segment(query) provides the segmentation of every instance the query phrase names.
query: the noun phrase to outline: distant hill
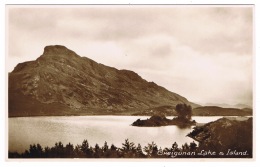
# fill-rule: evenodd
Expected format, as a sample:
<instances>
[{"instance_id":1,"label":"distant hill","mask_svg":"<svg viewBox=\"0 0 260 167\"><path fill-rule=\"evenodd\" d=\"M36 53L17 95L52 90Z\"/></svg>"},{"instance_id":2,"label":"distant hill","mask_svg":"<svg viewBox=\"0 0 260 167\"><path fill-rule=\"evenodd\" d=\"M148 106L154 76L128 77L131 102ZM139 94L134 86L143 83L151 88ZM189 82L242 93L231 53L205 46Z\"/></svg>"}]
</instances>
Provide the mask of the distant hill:
<instances>
[{"instance_id":1,"label":"distant hill","mask_svg":"<svg viewBox=\"0 0 260 167\"><path fill-rule=\"evenodd\" d=\"M194 108L193 107L192 115L195 116L252 116L253 112L252 109L248 108L241 109L233 108L225 108L214 106L202 106ZM176 116L177 116L177 114L175 110L175 106L164 105L166 106L161 106L147 109L142 111L139 111L133 114L134 115L150 115L148 116L157 115Z\"/></svg>"},{"instance_id":2,"label":"distant hill","mask_svg":"<svg viewBox=\"0 0 260 167\"><path fill-rule=\"evenodd\" d=\"M202 107L198 107L194 109L193 110L193 115L200 116L252 116L252 109L245 109L229 108L225 108L214 106L206 106Z\"/></svg>"},{"instance_id":3,"label":"distant hill","mask_svg":"<svg viewBox=\"0 0 260 167\"><path fill-rule=\"evenodd\" d=\"M244 104L239 103L239 104L232 105L224 103L220 103L222 104L218 103L214 104L216 103L206 103L205 106L218 106L224 108L236 108L240 109L247 108L251 108L252 110L252 106L251 106Z\"/></svg>"},{"instance_id":4,"label":"distant hill","mask_svg":"<svg viewBox=\"0 0 260 167\"><path fill-rule=\"evenodd\" d=\"M9 85L8 92L8 109L10 117L14 116L67 115L97 115L101 114L112 115L130 115L136 112L167 105L174 106L179 103L185 103L197 108L199 105L189 101L184 97L173 92L171 92L153 82L148 82L133 71L125 70L121 70L98 63L86 57L82 57L78 55L64 46L55 45L45 47L42 55L34 61L30 61L18 64L8 76Z\"/></svg>"}]
</instances>

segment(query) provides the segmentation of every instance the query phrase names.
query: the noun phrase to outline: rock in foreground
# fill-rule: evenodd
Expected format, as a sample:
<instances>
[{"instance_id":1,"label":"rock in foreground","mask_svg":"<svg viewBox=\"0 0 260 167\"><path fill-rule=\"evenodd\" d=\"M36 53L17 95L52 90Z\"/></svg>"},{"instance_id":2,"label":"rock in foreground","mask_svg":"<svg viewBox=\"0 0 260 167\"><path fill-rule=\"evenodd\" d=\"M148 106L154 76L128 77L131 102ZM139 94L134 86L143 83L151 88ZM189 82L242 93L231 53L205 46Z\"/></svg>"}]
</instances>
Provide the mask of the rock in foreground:
<instances>
[{"instance_id":1,"label":"rock in foreground","mask_svg":"<svg viewBox=\"0 0 260 167\"><path fill-rule=\"evenodd\" d=\"M246 157L251 158L253 153L252 152L252 137L253 133L252 124L252 118L242 117L245 119L241 119L235 118L222 118L216 121L208 123L202 126L198 126L194 128L194 129L188 136L199 142L199 150L213 150L217 152L222 152L224 153L223 157L231 157L235 158L240 157ZM246 155L239 155L244 154Z\"/></svg>"}]
</instances>

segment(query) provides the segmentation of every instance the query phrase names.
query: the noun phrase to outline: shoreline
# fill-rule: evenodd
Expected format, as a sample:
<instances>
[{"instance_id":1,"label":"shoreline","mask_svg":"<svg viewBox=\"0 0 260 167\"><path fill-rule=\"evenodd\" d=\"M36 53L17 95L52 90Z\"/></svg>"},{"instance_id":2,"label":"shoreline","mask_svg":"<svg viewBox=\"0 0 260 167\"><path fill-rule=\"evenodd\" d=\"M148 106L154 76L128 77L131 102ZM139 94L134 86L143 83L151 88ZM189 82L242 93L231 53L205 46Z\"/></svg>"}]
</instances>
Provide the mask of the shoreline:
<instances>
[{"instance_id":1,"label":"shoreline","mask_svg":"<svg viewBox=\"0 0 260 167\"><path fill-rule=\"evenodd\" d=\"M24 116L9 116L6 118L19 118L28 117L26 118L31 117L69 117L86 116L131 116L135 117L140 116L147 117L151 117L151 115L113 115L101 114L97 114L95 115L40 115ZM194 115L191 117L253 117L253 115L247 115L243 116L237 115L209 115L208 116L202 115L204 116L198 115ZM165 117L176 117L176 115L168 115Z\"/></svg>"}]
</instances>

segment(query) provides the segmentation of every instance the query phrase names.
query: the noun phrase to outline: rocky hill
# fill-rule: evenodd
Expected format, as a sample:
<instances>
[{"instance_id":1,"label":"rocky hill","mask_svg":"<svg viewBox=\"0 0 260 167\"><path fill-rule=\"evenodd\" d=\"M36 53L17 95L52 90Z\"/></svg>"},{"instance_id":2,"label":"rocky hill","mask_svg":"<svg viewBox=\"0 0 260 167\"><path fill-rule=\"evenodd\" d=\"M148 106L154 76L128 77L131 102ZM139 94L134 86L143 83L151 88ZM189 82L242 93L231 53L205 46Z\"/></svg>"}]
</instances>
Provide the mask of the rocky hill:
<instances>
[{"instance_id":1,"label":"rocky hill","mask_svg":"<svg viewBox=\"0 0 260 167\"><path fill-rule=\"evenodd\" d=\"M133 71L125 70L120 70L100 64L86 57L82 57L78 55L73 51L63 46L56 45L54 46L46 46L42 55L36 60L18 64L9 75L8 102L9 116L28 116L51 115L94 115L98 114L121 115L128 115L151 108L168 105L173 106L179 103L185 103L197 108L199 106L190 102L185 98L162 87L153 82L148 82Z\"/></svg>"}]
</instances>

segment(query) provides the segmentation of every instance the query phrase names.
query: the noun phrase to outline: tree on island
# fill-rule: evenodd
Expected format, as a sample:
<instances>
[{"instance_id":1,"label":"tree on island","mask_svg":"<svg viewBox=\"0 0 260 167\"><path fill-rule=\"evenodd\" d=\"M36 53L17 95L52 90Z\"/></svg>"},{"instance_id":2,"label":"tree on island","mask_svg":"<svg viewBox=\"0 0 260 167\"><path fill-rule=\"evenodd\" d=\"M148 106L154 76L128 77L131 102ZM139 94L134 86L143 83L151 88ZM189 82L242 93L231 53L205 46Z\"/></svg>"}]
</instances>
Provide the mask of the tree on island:
<instances>
[{"instance_id":1,"label":"tree on island","mask_svg":"<svg viewBox=\"0 0 260 167\"><path fill-rule=\"evenodd\" d=\"M192 110L191 106L186 104L177 104L175 108L175 109L177 113L177 117L172 118L174 119L170 119L166 118L166 116L161 114L153 115L148 119L144 120L141 120L139 119L132 123L132 126L138 126L151 127L166 126L171 125L175 125L179 127L180 128L187 128L193 125L196 125L196 121L192 120L191 121Z\"/></svg>"},{"instance_id":2,"label":"tree on island","mask_svg":"<svg viewBox=\"0 0 260 167\"><path fill-rule=\"evenodd\" d=\"M192 112L192 108L191 106L184 103L185 104L177 104L175 108L176 112L177 112L178 118L188 120L192 119L191 118Z\"/></svg>"}]
</instances>

